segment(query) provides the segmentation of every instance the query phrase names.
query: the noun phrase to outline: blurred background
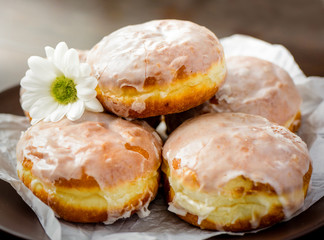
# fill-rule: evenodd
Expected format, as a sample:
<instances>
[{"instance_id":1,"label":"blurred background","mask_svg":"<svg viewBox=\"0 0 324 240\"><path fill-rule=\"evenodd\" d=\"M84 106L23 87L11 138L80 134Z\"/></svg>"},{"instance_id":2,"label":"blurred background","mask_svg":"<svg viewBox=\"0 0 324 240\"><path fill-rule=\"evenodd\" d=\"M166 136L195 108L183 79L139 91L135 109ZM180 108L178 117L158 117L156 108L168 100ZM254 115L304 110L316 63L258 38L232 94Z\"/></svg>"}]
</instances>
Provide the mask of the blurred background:
<instances>
[{"instance_id":1,"label":"blurred background","mask_svg":"<svg viewBox=\"0 0 324 240\"><path fill-rule=\"evenodd\" d=\"M55 47L59 41L66 41L69 47L81 49L89 49L103 37L115 30L126 25L142 23L149 20L171 18L191 20L210 29L220 38L239 33L253 36L272 43L282 44L291 52L306 75L324 76L324 0L163 0L75 0L0 0L0 91L17 85L27 69L27 60L29 56L34 55L44 56L44 47L48 45Z\"/></svg>"}]
</instances>

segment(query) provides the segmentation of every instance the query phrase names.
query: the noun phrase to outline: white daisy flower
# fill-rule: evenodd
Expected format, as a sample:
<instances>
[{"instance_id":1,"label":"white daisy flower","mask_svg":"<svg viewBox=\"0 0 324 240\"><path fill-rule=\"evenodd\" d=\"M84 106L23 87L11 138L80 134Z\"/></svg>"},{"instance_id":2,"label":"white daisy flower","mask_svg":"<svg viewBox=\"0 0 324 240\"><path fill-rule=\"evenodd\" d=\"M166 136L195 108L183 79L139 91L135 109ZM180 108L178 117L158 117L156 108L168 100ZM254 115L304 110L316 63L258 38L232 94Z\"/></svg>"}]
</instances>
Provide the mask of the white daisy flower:
<instances>
[{"instance_id":1,"label":"white daisy flower","mask_svg":"<svg viewBox=\"0 0 324 240\"><path fill-rule=\"evenodd\" d=\"M81 117L85 110L96 112L103 112L103 107L97 99L95 89L97 85L97 79L90 75L91 71L90 66L86 63L80 63L78 53L75 49L68 49L66 43L60 42L55 49L45 46L46 58L35 56L30 57L28 60L29 69L26 74L22 79L20 84L23 89L23 93L21 97L21 102L23 110L27 111L32 119L31 124L34 124L41 120L55 122L60 120L65 116L73 122Z\"/></svg>"}]
</instances>

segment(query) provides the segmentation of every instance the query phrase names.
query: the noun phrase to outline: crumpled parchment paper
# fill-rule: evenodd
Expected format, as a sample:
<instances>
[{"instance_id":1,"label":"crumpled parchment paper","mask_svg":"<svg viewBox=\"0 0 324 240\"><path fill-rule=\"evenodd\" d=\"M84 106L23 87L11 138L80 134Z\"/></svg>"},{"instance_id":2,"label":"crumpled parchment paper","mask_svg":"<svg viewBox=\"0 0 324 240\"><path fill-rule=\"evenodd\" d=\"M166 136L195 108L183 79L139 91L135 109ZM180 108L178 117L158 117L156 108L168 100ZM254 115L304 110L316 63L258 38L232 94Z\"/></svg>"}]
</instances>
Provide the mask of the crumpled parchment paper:
<instances>
[{"instance_id":1,"label":"crumpled parchment paper","mask_svg":"<svg viewBox=\"0 0 324 240\"><path fill-rule=\"evenodd\" d=\"M55 240L68 239L88 240L111 239L139 239L143 240L164 239L203 239L224 233L221 232L201 230L182 221L172 213L167 211L167 206L161 193L149 206L151 213L148 217L140 219L136 214L129 219L124 220L120 220L111 225L97 224L75 224L57 219L51 209L34 196L28 188L26 188L18 178L16 171L16 156L15 154L16 144L22 132L26 130L29 125L25 117L16 116L8 114L0 114L0 179L9 182L12 186L24 200L34 211L38 217L45 231L50 238ZM295 216L304 211L324 196L324 144L324 78L318 77L306 77L300 69L287 49L280 45L273 45L251 37L240 35L235 35L221 40L225 51L225 56L242 55L255 56L272 62L282 67L288 72L295 82L303 99L302 112L302 124L298 133L307 144L313 163L313 173L310 188L303 208L294 215Z\"/></svg>"}]
</instances>

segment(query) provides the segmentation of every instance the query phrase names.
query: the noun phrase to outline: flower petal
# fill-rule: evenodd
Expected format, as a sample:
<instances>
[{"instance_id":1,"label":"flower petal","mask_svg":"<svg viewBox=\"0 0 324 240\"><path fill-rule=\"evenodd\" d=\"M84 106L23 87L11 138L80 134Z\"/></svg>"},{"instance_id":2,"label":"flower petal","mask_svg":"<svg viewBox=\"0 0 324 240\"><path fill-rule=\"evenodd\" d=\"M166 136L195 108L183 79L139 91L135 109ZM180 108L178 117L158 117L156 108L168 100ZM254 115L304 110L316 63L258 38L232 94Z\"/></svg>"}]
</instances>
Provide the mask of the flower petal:
<instances>
[{"instance_id":1,"label":"flower petal","mask_svg":"<svg viewBox=\"0 0 324 240\"><path fill-rule=\"evenodd\" d=\"M79 87L82 88L84 88L95 89L98 84L98 82L96 78L92 77L87 77L85 78L79 78L75 79L75 82L77 82Z\"/></svg>"},{"instance_id":2,"label":"flower petal","mask_svg":"<svg viewBox=\"0 0 324 240\"><path fill-rule=\"evenodd\" d=\"M82 100L88 100L92 99L96 97L97 93L94 89L85 88L81 87L78 85L76 86L77 92L77 97Z\"/></svg>"},{"instance_id":3,"label":"flower petal","mask_svg":"<svg viewBox=\"0 0 324 240\"><path fill-rule=\"evenodd\" d=\"M32 78L36 78L36 77L32 70L30 69L28 69L25 74L25 76L32 77Z\"/></svg>"},{"instance_id":4,"label":"flower petal","mask_svg":"<svg viewBox=\"0 0 324 240\"><path fill-rule=\"evenodd\" d=\"M80 66L80 76L82 77L86 77L90 76L91 72L91 68L89 64L87 63L81 63Z\"/></svg>"},{"instance_id":5,"label":"flower petal","mask_svg":"<svg viewBox=\"0 0 324 240\"><path fill-rule=\"evenodd\" d=\"M32 98L28 98L24 101L22 101L21 106L24 111L30 111L30 109L35 102L36 100Z\"/></svg>"},{"instance_id":6,"label":"flower petal","mask_svg":"<svg viewBox=\"0 0 324 240\"><path fill-rule=\"evenodd\" d=\"M37 79L31 78L26 76L24 77L23 77L20 83L21 87L28 91L45 91L49 89L49 84L44 83L44 82Z\"/></svg>"},{"instance_id":7,"label":"flower petal","mask_svg":"<svg viewBox=\"0 0 324 240\"><path fill-rule=\"evenodd\" d=\"M21 98L22 102L23 101L34 98L35 99L37 100L42 97L48 96L49 95L44 92L40 92L34 91L36 92L31 91L27 91L24 89L22 89Z\"/></svg>"},{"instance_id":8,"label":"flower petal","mask_svg":"<svg viewBox=\"0 0 324 240\"><path fill-rule=\"evenodd\" d=\"M69 110L71 106L71 104L64 105L60 105L60 103L57 108L54 112L51 113L50 117L50 121L55 122L56 122L62 119Z\"/></svg>"},{"instance_id":9,"label":"flower petal","mask_svg":"<svg viewBox=\"0 0 324 240\"><path fill-rule=\"evenodd\" d=\"M84 103L85 105L85 109L89 111L96 112L102 112L104 111L103 107L99 101L95 98L89 101L85 101Z\"/></svg>"},{"instance_id":10,"label":"flower petal","mask_svg":"<svg viewBox=\"0 0 324 240\"><path fill-rule=\"evenodd\" d=\"M46 46L45 49L47 59L52 60L53 60L54 53L54 49L52 47Z\"/></svg>"},{"instance_id":11,"label":"flower petal","mask_svg":"<svg viewBox=\"0 0 324 240\"><path fill-rule=\"evenodd\" d=\"M31 117L32 118L42 119L46 117L52 113L57 107L58 105L54 100L52 97L48 96L40 98L32 105L32 106L29 112L29 114Z\"/></svg>"},{"instance_id":12,"label":"flower petal","mask_svg":"<svg viewBox=\"0 0 324 240\"><path fill-rule=\"evenodd\" d=\"M37 79L45 81L50 81L56 78L56 70L52 63L46 59L37 56L33 56L28 59L28 64L32 72L37 78Z\"/></svg>"},{"instance_id":13,"label":"flower petal","mask_svg":"<svg viewBox=\"0 0 324 240\"><path fill-rule=\"evenodd\" d=\"M66 43L65 42L62 42L58 43L54 51L53 61L56 67L63 72L64 62L63 64L63 59L65 54L68 50L68 47Z\"/></svg>"},{"instance_id":14,"label":"flower petal","mask_svg":"<svg viewBox=\"0 0 324 240\"><path fill-rule=\"evenodd\" d=\"M64 54L63 65L64 65L63 70L64 75L68 78L73 79L77 77L79 77L79 59L78 52L74 49L70 49Z\"/></svg>"},{"instance_id":15,"label":"flower petal","mask_svg":"<svg viewBox=\"0 0 324 240\"><path fill-rule=\"evenodd\" d=\"M28 77L36 79L40 81L43 81L43 79L38 77L30 68L28 71L27 69L25 76Z\"/></svg>"},{"instance_id":16,"label":"flower petal","mask_svg":"<svg viewBox=\"0 0 324 240\"><path fill-rule=\"evenodd\" d=\"M40 98L47 96L49 95L47 94L42 92L38 93L39 92L33 92L25 91L21 96L21 103L22 109L26 111L30 111L30 109L35 102Z\"/></svg>"},{"instance_id":17,"label":"flower petal","mask_svg":"<svg viewBox=\"0 0 324 240\"><path fill-rule=\"evenodd\" d=\"M84 102L80 100L76 102L71 104L70 112L69 110L66 115L69 120L74 121L80 118L83 114L85 109Z\"/></svg>"},{"instance_id":18,"label":"flower petal","mask_svg":"<svg viewBox=\"0 0 324 240\"><path fill-rule=\"evenodd\" d=\"M43 119L39 119L33 118L31 120L31 125L33 125L40 121L41 120Z\"/></svg>"}]
</instances>

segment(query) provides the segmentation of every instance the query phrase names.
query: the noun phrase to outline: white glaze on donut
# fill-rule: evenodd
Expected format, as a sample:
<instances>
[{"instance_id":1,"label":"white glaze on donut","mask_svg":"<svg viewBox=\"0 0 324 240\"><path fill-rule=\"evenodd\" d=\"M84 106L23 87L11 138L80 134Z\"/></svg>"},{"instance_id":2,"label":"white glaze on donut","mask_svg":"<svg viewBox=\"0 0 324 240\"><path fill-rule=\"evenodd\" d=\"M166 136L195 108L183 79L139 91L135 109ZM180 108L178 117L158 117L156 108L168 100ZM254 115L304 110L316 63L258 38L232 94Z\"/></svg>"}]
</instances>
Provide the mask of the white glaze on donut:
<instances>
[{"instance_id":1,"label":"white glaze on donut","mask_svg":"<svg viewBox=\"0 0 324 240\"><path fill-rule=\"evenodd\" d=\"M308 170L311 160L309 156L306 144L297 136L284 127L274 124L263 118L258 116L239 113L215 113L213 114L206 114L187 121L173 132L165 143L163 150L163 158L167 161L170 168L171 179L173 172L184 179L191 176L185 175L182 171L186 168L191 169L196 175L200 187L200 191L215 193L219 192L220 188L230 180L238 176L242 175L250 179L255 182L266 183L270 184L274 189L278 195L285 194L289 197L280 199L287 217L289 216L302 206L304 200L303 187L303 177ZM172 163L175 159L180 160L180 168L174 169ZM287 194L296 190L297 194Z\"/></svg>"},{"instance_id":2,"label":"white glaze on donut","mask_svg":"<svg viewBox=\"0 0 324 240\"><path fill-rule=\"evenodd\" d=\"M143 24L133 25L122 28L105 37L89 51L87 58L87 62L92 66L93 73L98 79L100 88L104 93L106 88L112 91L116 88L131 87L136 88L139 92L143 91L144 85L147 78L154 77L157 85L162 85L169 84L175 77L179 69L184 67L185 73L192 74L199 72L205 72L211 67L212 63L216 62L223 57L223 50L216 36L206 28L188 21L174 20L154 20Z\"/></svg>"},{"instance_id":3,"label":"white glaze on donut","mask_svg":"<svg viewBox=\"0 0 324 240\"><path fill-rule=\"evenodd\" d=\"M240 112L258 115L262 116L273 122L277 123L283 126L297 114L300 109L301 102L301 98L291 78L287 72L278 66L270 62L253 57L241 56L234 56L226 59L227 69L227 75L225 83L216 94L215 99L207 102L204 106L203 112Z\"/></svg>"},{"instance_id":4,"label":"white glaze on donut","mask_svg":"<svg viewBox=\"0 0 324 240\"><path fill-rule=\"evenodd\" d=\"M136 124L104 113L96 113L86 112L80 120L73 122L65 118L57 123L49 122L41 122L29 128L22 136L17 145L17 157L18 161L22 161L27 158L33 162L32 172L34 176L45 182L52 183L60 179L80 179L83 173L94 178L102 189L109 187L115 186L126 181L133 181L150 171L156 171L160 163L161 145L161 140L157 134L145 123ZM142 154L129 148L136 146L142 148L147 154Z\"/></svg>"}]
</instances>

